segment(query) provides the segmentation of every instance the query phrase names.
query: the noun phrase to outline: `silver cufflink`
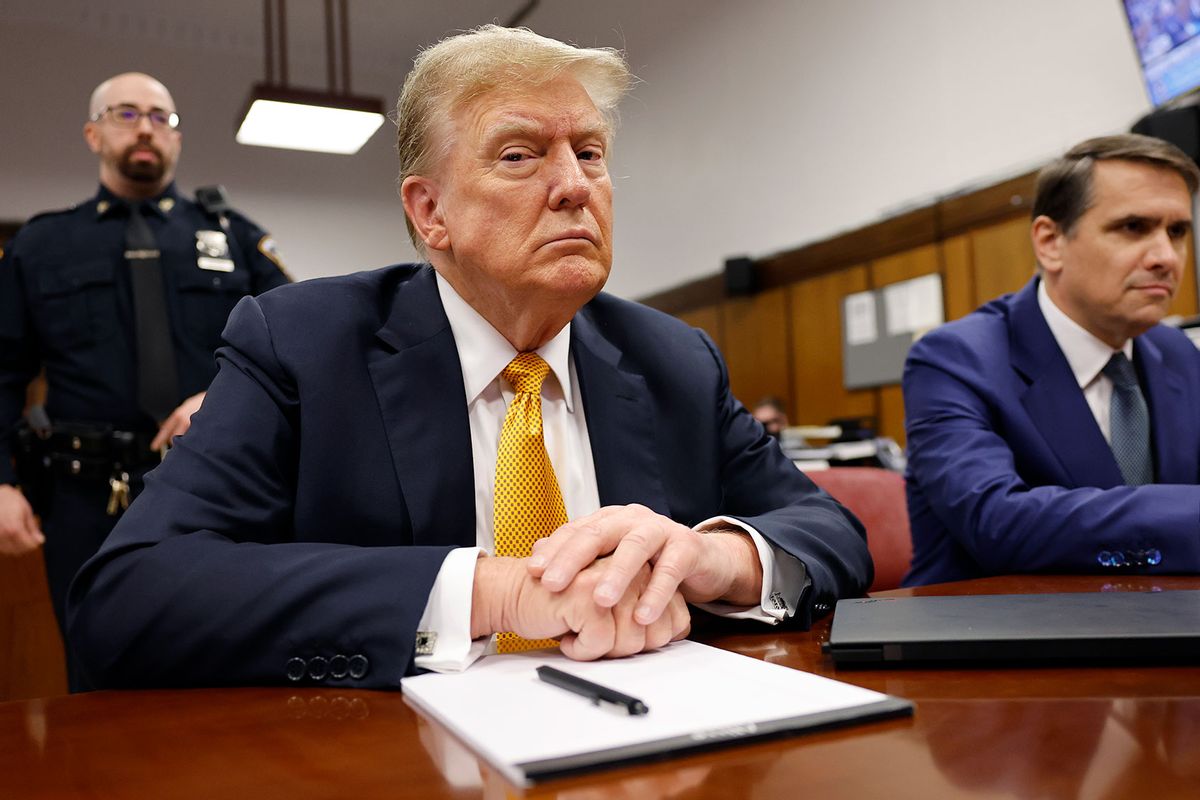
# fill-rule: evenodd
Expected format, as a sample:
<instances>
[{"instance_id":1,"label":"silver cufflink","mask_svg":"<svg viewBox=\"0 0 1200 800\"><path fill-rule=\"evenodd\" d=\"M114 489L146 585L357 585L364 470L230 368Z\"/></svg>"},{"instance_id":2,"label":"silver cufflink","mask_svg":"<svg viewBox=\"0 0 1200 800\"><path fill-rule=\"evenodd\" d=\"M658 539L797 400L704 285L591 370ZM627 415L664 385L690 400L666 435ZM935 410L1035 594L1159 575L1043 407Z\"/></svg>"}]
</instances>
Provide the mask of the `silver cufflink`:
<instances>
[{"instance_id":1,"label":"silver cufflink","mask_svg":"<svg viewBox=\"0 0 1200 800\"><path fill-rule=\"evenodd\" d=\"M421 656L433 655L437 639L437 633L433 631L418 631L416 634L415 654Z\"/></svg>"}]
</instances>

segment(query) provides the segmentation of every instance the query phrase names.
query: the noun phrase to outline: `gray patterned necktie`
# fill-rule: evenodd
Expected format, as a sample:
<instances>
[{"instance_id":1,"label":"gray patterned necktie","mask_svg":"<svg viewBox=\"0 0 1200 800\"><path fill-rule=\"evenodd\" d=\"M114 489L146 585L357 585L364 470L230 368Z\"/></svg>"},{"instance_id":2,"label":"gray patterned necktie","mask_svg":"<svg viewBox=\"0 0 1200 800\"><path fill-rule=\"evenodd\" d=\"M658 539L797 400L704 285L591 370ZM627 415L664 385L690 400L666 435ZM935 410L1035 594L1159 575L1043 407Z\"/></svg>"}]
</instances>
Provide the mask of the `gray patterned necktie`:
<instances>
[{"instance_id":1,"label":"gray patterned necktie","mask_svg":"<svg viewBox=\"0 0 1200 800\"><path fill-rule=\"evenodd\" d=\"M1122 352L1113 355L1102 371L1112 381L1113 387L1110 409L1111 440L1110 445L1126 484L1135 486L1153 483L1153 468L1151 455L1150 430L1148 409L1133 365Z\"/></svg>"}]
</instances>

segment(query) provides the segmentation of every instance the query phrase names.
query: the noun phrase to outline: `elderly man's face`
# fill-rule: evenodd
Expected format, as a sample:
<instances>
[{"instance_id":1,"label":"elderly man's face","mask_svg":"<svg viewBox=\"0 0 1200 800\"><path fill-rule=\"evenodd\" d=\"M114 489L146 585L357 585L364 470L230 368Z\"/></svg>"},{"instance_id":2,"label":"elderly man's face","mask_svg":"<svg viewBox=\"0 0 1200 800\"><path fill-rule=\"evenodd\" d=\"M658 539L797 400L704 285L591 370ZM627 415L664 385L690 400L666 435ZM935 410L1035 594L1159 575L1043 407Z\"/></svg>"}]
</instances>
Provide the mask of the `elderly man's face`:
<instances>
[{"instance_id":1,"label":"elderly man's face","mask_svg":"<svg viewBox=\"0 0 1200 800\"><path fill-rule=\"evenodd\" d=\"M1045 272L1047 290L1057 305L1081 326L1114 348L1149 329L1165 316L1181 280L1192 216L1190 195L1183 178L1170 169L1133 161L1109 160L1094 164L1092 204L1077 222L1070 234L1064 234L1043 216L1034 221L1034 243Z\"/></svg>"},{"instance_id":2,"label":"elderly man's face","mask_svg":"<svg viewBox=\"0 0 1200 800\"><path fill-rule=\"evenodd\" d=\"M519 86L491 91L460 108L452 117L451 154L434 178L437 210L432 234L424 237L434 262L461 295L478 310L493 309L500 315L574 312L602 288L611 267L611 217L612 189L606 162L609 134L603 119L578 80L564 76L538 87Z\"/></svg>"}]
</instances>

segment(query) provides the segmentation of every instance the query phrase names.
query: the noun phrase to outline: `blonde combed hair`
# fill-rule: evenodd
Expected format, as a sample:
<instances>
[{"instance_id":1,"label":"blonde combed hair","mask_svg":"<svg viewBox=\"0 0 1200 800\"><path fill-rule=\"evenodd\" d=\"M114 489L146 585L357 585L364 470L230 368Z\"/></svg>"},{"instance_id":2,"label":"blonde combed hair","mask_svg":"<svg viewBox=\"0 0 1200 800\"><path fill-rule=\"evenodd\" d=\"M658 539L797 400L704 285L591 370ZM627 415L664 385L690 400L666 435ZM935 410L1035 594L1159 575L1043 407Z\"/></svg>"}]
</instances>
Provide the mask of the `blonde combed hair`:
<instances>
[{"instance_id":1,"label":"blonde combed hair","mask_svg":"<svg viewBox=\"0 0 1200 800\"><path fill-rule=\"evenodd\" d=\"M539 35L526 28L506 28L495 25L486 25L447 38L419 53L405 81L395 111L400 186L409 175L428 175L447 153L452 143L447 135L452 113L463 105L494 89L516 85L539 86L567 73L579 81L607 123L610 133L617 127L617 106L634 81L622 53L612 48L581 48ZM410 237L419 250L424 249L410 221L406 219Z\"/></svg>"}]
</instances>

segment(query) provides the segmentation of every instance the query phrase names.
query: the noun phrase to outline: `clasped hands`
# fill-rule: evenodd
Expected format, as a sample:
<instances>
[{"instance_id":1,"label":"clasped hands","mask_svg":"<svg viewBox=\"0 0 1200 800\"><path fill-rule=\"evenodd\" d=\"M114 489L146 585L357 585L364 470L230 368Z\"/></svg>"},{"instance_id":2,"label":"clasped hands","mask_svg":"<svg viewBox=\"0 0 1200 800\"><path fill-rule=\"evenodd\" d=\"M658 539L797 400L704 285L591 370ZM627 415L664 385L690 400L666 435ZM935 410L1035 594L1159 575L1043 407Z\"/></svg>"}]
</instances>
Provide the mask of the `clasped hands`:
<instances>
[{"instance_id":1,"label":"clasped hands","mask_svg":"<svg viewBox=\"0 0 1200 800\"><path fill-rule=\"evenodd\" d=\"M531 558L483 558L476 565L472 611L472 637L510 630L528 639L559 637L562 653L576 660L617 657L657 648L687 635L691 629L687 604L719 600L736 605L758 605L763 575L756 549L748 534L734 529L697 532L639 505L609 507L565 525L535 544Z\"/></svg>"}]
</instances>

